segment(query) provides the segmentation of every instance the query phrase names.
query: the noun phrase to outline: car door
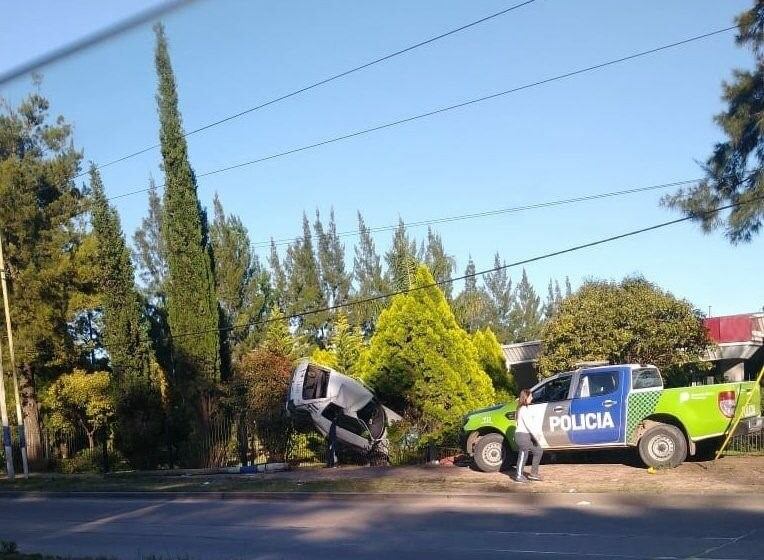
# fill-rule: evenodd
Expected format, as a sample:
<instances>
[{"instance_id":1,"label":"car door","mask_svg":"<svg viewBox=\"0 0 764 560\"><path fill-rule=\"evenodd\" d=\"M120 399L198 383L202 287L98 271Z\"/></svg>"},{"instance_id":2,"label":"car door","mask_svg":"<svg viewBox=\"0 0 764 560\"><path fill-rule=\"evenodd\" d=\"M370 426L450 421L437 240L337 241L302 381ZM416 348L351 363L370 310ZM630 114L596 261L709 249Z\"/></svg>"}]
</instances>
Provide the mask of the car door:
<instances>
[{"instance_id":1,"label":"car door","mask_svg":"<svg viewBox=\"0 0 764 560\"><path fill-rule=\"evenodd\" d=\"M534 399L529 407L530 426L534 436L541 446L545 448L569 447L568 435L560 428L562 418L568 414L570 405L569 394L572 378L572 374L562 374L535 388L532 393Z\"/></svg>"},{"instance_id":2,"label":"car door","mask_svg":"<svg viewBox=\"0 0 764 560\"><path fill-rule=\"evenodd\" d=\"M569 435L573 446L597 446L617 444L623 442L625 399L628 389L624 380L630 377L622 375L622 370L616 368L585 370L580 373L570 408L571 417Z\"/></svg>"}]
</instances>

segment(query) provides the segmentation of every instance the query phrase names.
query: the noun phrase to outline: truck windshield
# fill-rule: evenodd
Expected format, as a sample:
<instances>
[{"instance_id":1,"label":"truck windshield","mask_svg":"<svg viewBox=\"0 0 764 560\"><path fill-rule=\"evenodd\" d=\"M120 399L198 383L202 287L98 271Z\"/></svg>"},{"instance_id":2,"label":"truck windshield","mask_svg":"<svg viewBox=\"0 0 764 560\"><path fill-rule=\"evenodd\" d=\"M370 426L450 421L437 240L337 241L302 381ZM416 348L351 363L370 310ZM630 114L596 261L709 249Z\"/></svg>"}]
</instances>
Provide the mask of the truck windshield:
<instances>
[{"instance_id":1,"label":"truck windshield","mask_svg":"<svg viewBox=\"0 0 764 560\"><path fill-rule=\"evenodd\" d=\"M663 386L661 376L659 372L656 368L641 368L632 370L632 390L655 388L660 388Z\"/></svg>"},{"instance_id":2,"label":"truck windshield","mask_svg":"<svg viewBox=\"0 0 764 560\"><path fill-rule=\"evenodd\" d=\"M566 400L569 392L572 376L566 375L551 380L534 390L532 394L533 398L533 404L559 401Z\"/></svg>"}]
</instances>

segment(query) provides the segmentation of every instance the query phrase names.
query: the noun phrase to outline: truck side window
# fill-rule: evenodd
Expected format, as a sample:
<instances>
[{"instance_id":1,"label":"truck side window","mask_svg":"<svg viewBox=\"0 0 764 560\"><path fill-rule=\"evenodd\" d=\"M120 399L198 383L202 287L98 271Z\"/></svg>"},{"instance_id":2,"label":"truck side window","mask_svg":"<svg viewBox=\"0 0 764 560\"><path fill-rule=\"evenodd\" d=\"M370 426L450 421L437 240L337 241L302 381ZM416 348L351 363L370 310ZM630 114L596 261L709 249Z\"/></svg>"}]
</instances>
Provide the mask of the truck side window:
<instances>
[{"instance_id":1,"label":"truck side window","mask_svg":"<svg viewBox=\"0 0 764 560\"><path fill-rule=\"evenodd\" d=\"M637 390L637 389L660 388L663 386L661 376L658 370L654 368L640 368L632 371L632 389Z\"/></svg>"},{"instance_id":2,"label":"truck side window","mask_svg":"<svg viewBox=\"0 0 764 560\"><path fill-rule=\"evenodd\" d=\"M532 393L533 397L533 404L567 400L572 377L569 375L553 379L539 387Z\"/></svg>"},{"instance_id":3,"label":"truck side window","mask_svg":"<svg viewBox=\"0 0 764 560\"><path fill-rule=\"evenodd\" d=\"M610 394L616 391L618 387L618 374L614 371L598 371L596 372L586 373L581 375L578 387L576 393L576 398L581 398L602 396Z\"/></svg>"}]
</instances>

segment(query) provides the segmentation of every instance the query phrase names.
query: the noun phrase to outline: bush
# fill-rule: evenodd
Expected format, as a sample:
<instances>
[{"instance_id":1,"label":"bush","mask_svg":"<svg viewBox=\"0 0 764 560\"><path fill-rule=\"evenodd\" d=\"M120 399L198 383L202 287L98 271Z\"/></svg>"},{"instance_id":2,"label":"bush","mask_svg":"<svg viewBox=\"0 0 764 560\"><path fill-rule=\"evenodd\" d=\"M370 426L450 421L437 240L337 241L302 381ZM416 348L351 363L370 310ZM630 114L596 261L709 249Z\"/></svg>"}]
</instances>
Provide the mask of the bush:
<instances>
[{"instance_id":1,"label":"bush","mask_svg":"<svg viewBox=\"0 0 764 560\"><path fill-rule=\"evenodd\" d=\"M146 470L155 468L165 460L167 455L166 442L167 436L164 410L160 393L146 381L140 380L128 384L123 388L117 398L115 434L115 446L121 452L132 467L136 469Z\"/></svg>"}]
</instances>

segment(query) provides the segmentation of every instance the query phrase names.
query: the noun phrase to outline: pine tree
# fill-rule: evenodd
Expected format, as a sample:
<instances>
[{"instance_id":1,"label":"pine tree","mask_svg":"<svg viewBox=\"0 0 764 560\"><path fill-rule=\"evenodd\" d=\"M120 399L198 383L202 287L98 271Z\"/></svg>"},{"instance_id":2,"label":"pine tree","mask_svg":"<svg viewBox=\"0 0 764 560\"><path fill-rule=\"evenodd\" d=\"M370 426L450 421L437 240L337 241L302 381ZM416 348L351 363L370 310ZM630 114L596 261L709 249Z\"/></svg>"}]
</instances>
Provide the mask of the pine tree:
<instances>
[{"instance_id":1,"label":"pine tree","mask_svg":"<svg viewBox=\"0 0 764 560\"><path fill-rule=\"evenodd\" d=\"M484 282L490 306L489 317L489 325L498 338L505 342L512 342L515 334L511 314L514 303L514 296L512 288L512 282L508 275L506 268L500 268L504 266L497 251L495 255L494 264L495 271L484 275Z\"/></svg>"},{"instance_id":2,"label":"pine tree","mask_svg":"<svg viewBox=\"0 0 764 560\"><path fill-rule=\"evenodd\" d=\"M572 289L570 281L568 276L566 276L565 281L565 298L566 298L572 295Z\"/></svg>"},{"instance_id":3,"label":"pine tree","mask_svg":"<svg viewBox=\"0 0 764 560\"><path fill-rule=\"evenodd\" d=\"M100 288L102 292L105 348L109 354L114 377L118 384L127 380L134 380L147 375L150 357L150 346L148 338L148 325L143 314L142 305L135 287L133 266L117 212L107 201L101 177L94 164L90 167L90 184L92 192L92 225L97 244L97 257L100 268Z\"/></svg>"},{"instance_id":4,"label":"pine tree","mask_svg":"<svg viewBox=\"0 0 764 560\"><path fill-rule=\"evenodd\" d=\"M321 283L325 299L329 306L340 305L347 302L351 284L351 278L345 269L345 247L341 242L337 233L334 211L332 207L329 223L325 231L318 210L316 210L316 219L314 223L314 228L318 245L318 260L320 268Z\"/></svg>"},{"instance_id":5,"label":"pine tree","mask_svg":"<svg viewBox=\"0 0 764 560\"><path fill-rule=\"evenodd\" d=\"M548 291L547 298L542 308L542 313L545 320L550 318L561 305L563 298L559 283L556 279L553 283L551 278L548 285Z\"/></svg>"},{"instance_id":6,"label":"pine tree","mask_svg":"<svg viewBox=\"0 0 764 560\"><path fill-rule=\"evenodd\" d=\"M163 207L163 234L167 255L168 272L166 284L168 320L172 335L176 360L175 379L184 394L193 401L195 392L200 397L211 389L220 378L220 350L219 319L205 213L199 203L195 176L189 161L178 104L178 97L164 29L160 23L154 27L157 39L155 58L159 84L157 98L160 121L160 140L165 180ZM206 403L200 410L210 410ZM206 411L201 418L206 423ZM192 338L188 333L196 333Z\"/></svg>"},{"instance_id":7,"label":"pine tree","mask_svg":"<svg viewBox=\"0 0 764 560\"><path fill-rule=\"evenodd\" d=\"M44 460L41 442L41 427L37 394L39 389L73 366L75 354L69 320L91 309L97 303L91 292L97 284L86 277L93 272L87 260L79 257L88 237L76 215L83 210L83 197L75 183L82 155L73 147L72 128L61 116L51 122L48 115L49 102L37 92L26 96L15 108L0 99L0 217L10 292L11 315L19 360L20 388L30 464L34 467Z\"/></svg>"},{"instance_id":8,"label":"pine tree","mask_svg":"<svg viewBox=\"0 0 764 560\"><path fill-rule=\"evenodd\" d=\"M760 232L764 218L764 129L761 125L761 115L764 110L764 0L755 0L753 8L737 16L738 33L736 40L738 45L750 47L754 55L754 70L734 70L732 82L723 82L723 99L727 104L726 110L716 116L715 120L727 137L726 141L717 143L704 165L705 178L697 185L663 198L664 204L677 209L701 224L704 231L708 232L723 227L727 238L733 243L749 242ZM741 204L721 213L711 212L716 208L731 204Z\"/></svg>"},{"instance_id":9,"label":"pine tree","mask_svg":"<svg viewBox=\"0 0 764 560\"><path fill-rule=\"evenodd\" d=\"M269 280L252 249L247 229L237 215L226 215L217 193L213 202L213 222L210 233L218 300L222 311L222 324L226 329L224 338L227 343L226 353L229 358L234 354L238 345L252 334L252 330L238 326L261 320L265 315L270 303L270 293Z\"/></svg>"},{"instance_id":10,"label":"pine tree","mask_svg":"<svg viewBox=\"0 0 764 560\"><path fill-rule=\"evenodd\" d=\"M477 287L477 282L476 271L474 262L470 256L465 272L465 285L464 289L456 298L453 304L454 312L461 326L469 333L473 333L486 326L490 323L492 306L485 289Z\"/></svg>"},{"instance_id":11,"label":"pine tree","mask_svg":"<svg viewBox=\"0 0 764 560\"><path fill-rule=\"evenodd\" d=\"M516 342L524 342L532 340L537 340L540 335L542 325L540 305L541 305L540 298L536 293L527 276L525 269L523 269L522 277L516 289L513 307L511 313L514 330L514 338Z\"/></svg>"},{"instance_id":12,"label":"pine tree","mask_svg":"<svg viewBox=\"0 0 764 560\"><path fill-rule=\"evenodd\" d=\"M427 242L424 254L424 261L433 274L436 282L440 283L440 286L449 301L452 300L453 287L450 281L455 267L455 259L451 256L446 254L440 234L434 232L428 227Z\"/></svg>"},{"instance_id":13,"label":"pine tree","mask_svg":"<svg viewBox=\"0 0 764 560\"><path fill-rule=\"evenodd\" d=\"M414 279L419 261L417 257L417 245L415 240L409 238L403 220L399 218L399 223L394 233L391 247L385 256L387 267L386 279L388 284L398 290L405 290L410 288L413 284Z\"/></svg>"},{"instance_id":14,"label":"pine tree","mask_svg":"<svg viewBox=\"0 0 764 560\"><path fill-rule=\"evenodd\" d=\"M388 292L388 285L383 276L380 256L377 253L370 229L365 223L360 212L358 211L359 241L354 250L354 260L353 275L357 283L357 288L355 294L355 299L364 299ZM367 304L356 305L351 308L353 323L357 325L366 336L370 336L373 331L376 320L381 310L381 302L372 302Z\"/></svg>"},{"instance_id":15,"label":"pine tree","mask_svg":"<svg viewBox=\"0 0 764 560\"><path fill-rule=\"evenodd\" d=\"M133 257L144 285L144 292L152 304L163 307L165 296L165 282L167 275L167 256L162 231L163 212L161 199L157 191L155 182L152 177L149 184L148 201L148 215L142 219L141 225L134 234L133 238L134 244Z\"/></svg>"},{"instance_id":16,"label":"pine tree","mask_svg":"<svg viewBox=\"0 0 764 560\"><path fill-rule=\"evenodd\" d=\"M270 271L270 276L272 280L272 285L273 293L272 297L278 308L284 311L287 307L286 298L287 284L286 274L279 257L275 241L271 237L270 250L268 260L268 264Z\"/></svg>"},{"instance_id":17,"label":"pine tree","mask_svg":"<svg viewBox=\"0 0 764 560\"><path fill-rule=\"evenodd\" d=\"M326 301L321 286L319 274L319 267L313 245L311 230L307 216L303 213L303 235L288 247L285 263L285 269L287 281L287 311L291 315L326 307ZM307 336L310 340L321 347L325 347L327 331L326 333L328 313L323 312L307 315L296 320L296 326L299 334Z\"/></svg>"},{"instance_id":18,"label":"pine tree","mask_svg":"<svg viewBox=\"0 0 764 560\"><path fill-rule=\"evenodd\" d=\"M458 437L461 417L469 411L490 404L494 399L494 391L490 379L480 367L476 350L469 336L458 324L442 291L435 285L393 297L387 309L380 315L376 332L371 339L368 351L363 353L360 366L361 376L375 391L382 401L397 410L409 410L423 429L424 440L445 441ZM423 264L416 271L413 287L426 286L433 284L433 277Z\"/></svg>"}]
</instances>

